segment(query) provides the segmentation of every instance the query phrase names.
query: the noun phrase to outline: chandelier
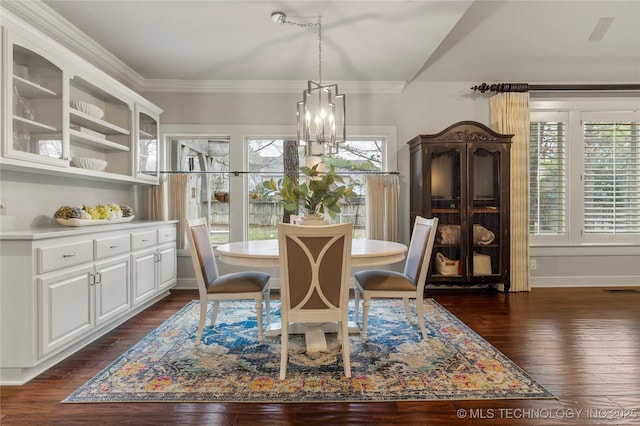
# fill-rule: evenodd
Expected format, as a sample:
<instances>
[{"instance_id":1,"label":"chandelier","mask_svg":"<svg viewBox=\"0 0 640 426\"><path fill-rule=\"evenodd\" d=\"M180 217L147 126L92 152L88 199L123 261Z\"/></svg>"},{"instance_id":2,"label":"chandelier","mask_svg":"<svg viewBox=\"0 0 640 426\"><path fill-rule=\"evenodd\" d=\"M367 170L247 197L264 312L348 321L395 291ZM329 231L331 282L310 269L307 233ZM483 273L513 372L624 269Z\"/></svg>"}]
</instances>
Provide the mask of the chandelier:
<instances>
[{"instance_id":1,"label":"chandelier","mask_svg":"<svg viewBox=\"0 0 640 426\"><path fill-rule=\"evenodd\" d=\"M321 15L316 22L304 24L288 21L286 15L280 12L274 12L271 16L273 21L280 24L289 24L303 27L318 26L318 83L310 80L307 83L307 89L303 91L302 101L297 102L297 138L300 145L305 147L305 156L323 157L325 155L331 156L338 153L338 144L346 141L346 112L345 95L339 93L337 84L322 85L322 28Z\"/></svg>"}]
</instances>

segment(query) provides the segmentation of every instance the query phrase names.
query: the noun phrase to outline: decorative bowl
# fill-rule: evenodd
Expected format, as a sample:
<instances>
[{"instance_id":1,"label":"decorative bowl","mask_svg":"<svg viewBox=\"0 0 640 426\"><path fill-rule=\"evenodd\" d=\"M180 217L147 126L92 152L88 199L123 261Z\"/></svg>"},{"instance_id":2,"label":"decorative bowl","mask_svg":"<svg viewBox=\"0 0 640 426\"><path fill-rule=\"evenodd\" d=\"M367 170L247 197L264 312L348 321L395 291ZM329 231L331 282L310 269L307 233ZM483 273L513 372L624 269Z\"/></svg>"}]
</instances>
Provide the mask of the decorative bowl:
<instances>
[{"instance_id":1,"label":"decorative bowl","mask_svg":"<svg viewBox=\"0 0 640 426\"><path fill-rule=\"evenodd\" d=\"M73 108L77 110L97 118L101 120L104 116L104 111L97 106L87 102L75 100L71 100L70 105Z\"/></svg>"},{"instance_id":2,"label":"decorative bowl","mask_svg":"<svg viewBox=\"0 0 640 426\"><path fill-rule=\"evenodd\" d=\"M73 157L72 162L74 166L90 170L101 171L105 169L107 165L107 161L99 159L88 157Z\"/></svg>"}]
</instances>

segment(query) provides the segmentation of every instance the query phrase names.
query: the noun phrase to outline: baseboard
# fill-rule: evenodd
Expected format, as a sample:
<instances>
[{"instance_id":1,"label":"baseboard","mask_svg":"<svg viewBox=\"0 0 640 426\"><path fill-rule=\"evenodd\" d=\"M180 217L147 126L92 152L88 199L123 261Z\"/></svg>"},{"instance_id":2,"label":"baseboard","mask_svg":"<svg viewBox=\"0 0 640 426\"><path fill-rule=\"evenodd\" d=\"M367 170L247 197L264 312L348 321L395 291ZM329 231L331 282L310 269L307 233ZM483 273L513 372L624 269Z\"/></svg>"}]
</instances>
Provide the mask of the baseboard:
<instances>
[{"instance_id":1,"label":"baseboard","mask_svg":"<svg viewBox=\"0 0 640 426\"><path fill-rule=\"evenodd\" d=\"M615 287L640 286L640 277L636 276L573 276L569 277L531 277L530 284L531 288L553 288L564 287L568 288L573 287Z\"/></svg>"}]
</instances>

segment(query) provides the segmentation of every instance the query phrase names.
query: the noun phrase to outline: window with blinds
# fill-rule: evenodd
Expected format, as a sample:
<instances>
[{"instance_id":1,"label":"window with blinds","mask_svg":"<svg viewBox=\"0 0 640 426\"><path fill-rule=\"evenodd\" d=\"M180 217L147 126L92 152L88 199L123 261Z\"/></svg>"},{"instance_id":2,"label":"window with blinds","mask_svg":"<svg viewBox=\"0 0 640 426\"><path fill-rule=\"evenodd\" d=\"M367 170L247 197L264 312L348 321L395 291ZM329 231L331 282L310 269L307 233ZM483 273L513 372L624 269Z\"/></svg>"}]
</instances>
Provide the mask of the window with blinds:
<instances>
[{"instance_id":1,"label":"window with blinds","mask_svg":"<svg viewBox=\"0 0 640 426\"><path fill-rule=\"evenodd\" d=\"M584 198L584 220L583 233L588 234L640 234L640 123L631 121L586 121L582 122L584 142L584 171L583 176Z\"/></svg>"},{"instance_id":2,"label":"window with blinds","mask_svg":"<svg viewBox=\"0 0 640 426\"><path fill-rule=\"evenodd\" d=\"M566 229L566 123L559 121L532 121L530 125L530 136L529 169L530 173L529 184L530 200L529 231L530 235L565 235Z\"/></svg>"}]
</instances>

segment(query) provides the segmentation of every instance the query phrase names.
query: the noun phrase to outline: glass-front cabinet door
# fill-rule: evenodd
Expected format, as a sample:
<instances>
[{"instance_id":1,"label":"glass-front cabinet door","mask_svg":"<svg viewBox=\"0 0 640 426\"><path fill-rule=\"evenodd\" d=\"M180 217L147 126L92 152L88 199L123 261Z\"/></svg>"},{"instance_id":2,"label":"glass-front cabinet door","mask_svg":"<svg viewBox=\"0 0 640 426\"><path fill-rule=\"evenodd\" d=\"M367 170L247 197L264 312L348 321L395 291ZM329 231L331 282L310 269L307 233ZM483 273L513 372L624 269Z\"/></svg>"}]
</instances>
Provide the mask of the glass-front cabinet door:
<instances>
[{"instance_id":1,"label":"glass-front cabinet door","mask_svg":"<svg viewBox=\"0 0 640 426\"><path fill-rule=\"evenodd\" d=\"M139 108L137 112L137 135L136 158L136 177L142 179L158 182L159 168L159 144L158 140L159 128L158 116L148 111Z\"/></svg>"},{"instance_id":2,"label":"glass-front cabinet door","mask_svg":"<svg viewBox=\"0 0 640 426\"><path fill-rule=\"evenodd\" d=\"M504 182L500 178L502 152L499 145L495 144L486 146L470 144L469 153L470 189L469 200L471 224L472 228L469 233L472 237L471 244L473 256L473 260L470 264L472 276L477 277L496 275L500 274L501 266L500 245L501 213L501 198L502 190L501 186Z\"/></svg>"},{"instance_id":3,"label":"glass-front cabinet door","mask_svg":"<svg viewBox=\"0 0 640 426\"><path fill-rule=\"evenodd\" d=\"M466 226L464 213L466 194L466 187L463 181L463 173L466 156L465 146L460 144L429 146L428 151L429 176L427 180L431 196L425 201L430 204L431 216L439 218L439 223L433 252L435 257L431 274L442 278L459 278L465 274L464 264L466 260L467 244L460 229Z\"/></svg>"},{"instance_id":4,"label":"glass-front cabinet door","mask_svg":"<svg viewBox=\"0 0 640 426\"><path fill-rule=\"evenodd\" d=\"M11 90L11 95L7 94L11 102L7 102L7 116L11 118L7 122L5 152L6 157L42 163L65 166L68 162L68 148L63 142L63 73L61 68L39 51L38 47L16 36L9 36L6 57L6 87Z\"/></svg>"}]
</instances>

